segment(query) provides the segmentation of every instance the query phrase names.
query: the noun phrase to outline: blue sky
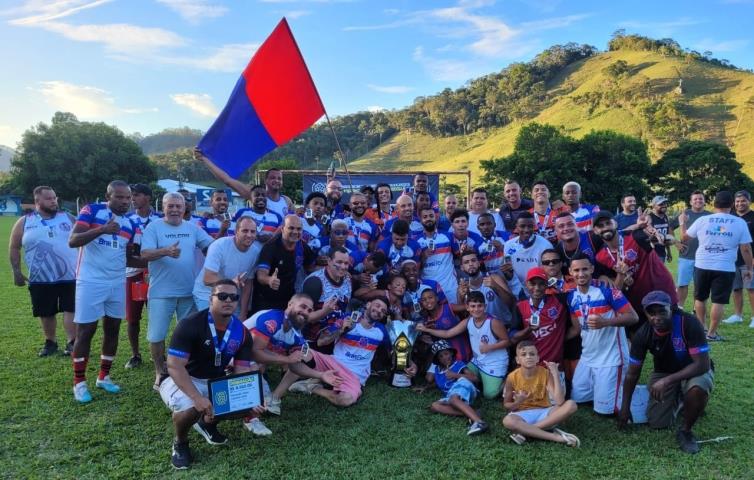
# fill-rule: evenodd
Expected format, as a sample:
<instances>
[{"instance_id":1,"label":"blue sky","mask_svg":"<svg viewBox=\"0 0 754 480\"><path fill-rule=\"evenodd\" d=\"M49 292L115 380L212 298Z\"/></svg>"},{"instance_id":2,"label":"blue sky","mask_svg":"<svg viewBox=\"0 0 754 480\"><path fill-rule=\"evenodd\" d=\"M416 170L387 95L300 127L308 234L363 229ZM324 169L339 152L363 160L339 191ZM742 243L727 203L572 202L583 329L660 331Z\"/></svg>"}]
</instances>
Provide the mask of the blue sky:
<instances>
[{"instance_id":1,"label":"blue sky","mask_svg":"<svg viewBox=\"0 0 754 480\"><path fill-rule=\"evenodd\" d=\"M431 1L381 0L0 0L0 61L4 71L0 93L0 143L14 147L25 129L41 121L49 122L55 110L73 111L81 120L103 121L127 132L153 133L167 127L187 126L206 130L224 104L243 67L283 15L287 17L330 116L370 109L403 107L418 96L436 93L446 87L456 88L471 78L501 69L510 62L530 60L538 52L554 44L570 42L587 43L604 50L612 32L619 28L656 38L672 37L685 47L711 52L743 68L754 68L752 28L754 0L665 1L455 0Z\"/></svg>"}]
</instances>

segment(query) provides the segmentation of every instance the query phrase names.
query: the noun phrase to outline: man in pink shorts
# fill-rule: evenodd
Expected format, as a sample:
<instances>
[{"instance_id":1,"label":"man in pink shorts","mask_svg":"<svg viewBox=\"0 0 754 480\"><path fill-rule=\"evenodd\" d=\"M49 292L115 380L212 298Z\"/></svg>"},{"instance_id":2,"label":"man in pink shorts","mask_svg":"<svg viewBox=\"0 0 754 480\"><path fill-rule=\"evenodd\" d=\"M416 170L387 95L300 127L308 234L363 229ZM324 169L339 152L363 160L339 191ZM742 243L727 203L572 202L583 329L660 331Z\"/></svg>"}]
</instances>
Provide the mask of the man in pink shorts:
<instances>
[{"instance_id":1,"label":"man in pink shorts","mask_svg":"<svg viewBox=\"0 0 754 480\"><path fill-rule=\"evenodd\" d=\"M386 300L382 298L377 298L368 302L363 310L346 314L318 337L318 346L335 343L332 355L326 355L310 349L311 358L314 362L313 369L320 372L333 371L343 381L331 390L324 387L321 383L308 380L296 382L290 387L290 391L322 396L335 405L345 407L354 404L360 398L364 386L371 373L371 362L378 347L383 346L389 351L391 347L388 335L382 322L386 318L388 307ZM415 374L416 365L410 367Z\"/></svg>"}]
</instances>

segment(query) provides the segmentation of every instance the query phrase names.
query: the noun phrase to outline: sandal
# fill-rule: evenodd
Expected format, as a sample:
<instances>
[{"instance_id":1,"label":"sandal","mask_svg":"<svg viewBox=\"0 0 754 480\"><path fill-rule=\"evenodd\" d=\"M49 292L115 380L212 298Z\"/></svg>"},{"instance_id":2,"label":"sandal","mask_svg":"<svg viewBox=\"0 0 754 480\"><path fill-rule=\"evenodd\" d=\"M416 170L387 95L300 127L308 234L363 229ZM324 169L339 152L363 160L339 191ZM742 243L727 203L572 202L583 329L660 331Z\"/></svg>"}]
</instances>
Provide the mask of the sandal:
<instances>
[{"instance_id":1,"label":"sandal","mask_svg":"<svg viewBox=\"0 0 754 480\"><path fill-rule=\"evenodd\" d=\"M557 428L556 427L553 431L561 436L565 441L566 445L577 448L580 447L580 440L574 435L566 432Z\"/></svg>"},{"instance_id":2,"label":"sandal","mask_svg":"<svg viewBox=\"0 0 754 480\"><path fill-rule=\"evenodd\" d=\"M523 445L526 441L526 437L520 434L516 433L514 433L509 436L512 441L518 445Z\"/></svg>"}]
</instances>

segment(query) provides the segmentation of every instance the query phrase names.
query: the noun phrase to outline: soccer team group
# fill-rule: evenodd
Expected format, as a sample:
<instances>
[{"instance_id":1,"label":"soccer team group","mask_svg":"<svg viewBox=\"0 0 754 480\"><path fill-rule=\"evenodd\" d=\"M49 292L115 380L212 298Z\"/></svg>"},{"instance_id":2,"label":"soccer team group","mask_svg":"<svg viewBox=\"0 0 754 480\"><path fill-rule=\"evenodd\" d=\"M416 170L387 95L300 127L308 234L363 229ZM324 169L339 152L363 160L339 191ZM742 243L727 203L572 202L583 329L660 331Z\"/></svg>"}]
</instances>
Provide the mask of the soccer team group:
<instances>
[{"instance_id":1,"label":"soccer team group","mask_svg":"<svg viewBox=\"0 0 754 480\"><path fill-rule=\"evenodd\" d=\"M481 433L490 428L473 406L477 395L501 400L508 413L502 421L516 445L537 438L579 447L577 436L557 428L587 402L598 415L616 416L620 428L632 420L632 402L647 351L655 360L647 387L649 398L636 419L656 428L668 428L681 415L676 437L682 451L694 454L700 449L691 429L704 410L713 386L714 369L708 343L723 340L718 331L724 307L733 293L736 314L722 322L741 322L743 291L753 292L751 243L754 220L748 192L717 192L710 212L700 191L691 195L688 208L675 219L667 218L668 199L657 195L644 213L633 195L624 195L619 215L581 202L581 188L575 181L564 184L561 199L552 199L544 181L531 186L531 199L522 198L521 186L513 179L505 184L503 207L490 210L485 189L473 189L468 210L459 207L455 195L446 195L441 209L424 174L415 174L413 187L399 194L386 184L363 188L342 202L343 184L331 177L325 193L312 192L298 209L281 193L282 171L268 170L264 185L249 186L230 177L197 150L194 156L249 203L231 215L226 190L213 192L210 212L195 216L192 194L182 191L164 194L161 213L152 210L152 192L147 185L111 181L104 203L84 205L77 218L59 210L53 186L34 189L35 210L20 218L11 232L10 259L16 285L29 287L34 315L40 318L46 340L39 356L57 353L56 315L62 312L73 369L73 397L82 404L93 400L86 379L91 342L100 320L104 331L96 387L112 395L121 391L110 375L117 348L121 319L126 319L131 353L126 369L141 366L140 322L145 304L148 312L146 335L155 372L154 388L172 413L175 432L171 462L176 469L190 467L189 433L193 428L212 444L225 444L209 397L208 381L229 374L279 368L283 377L273 389L264 379L264 403L240 415L244 426L256 435L272 435L261 419L265 414L281 415L281 400L288 391L317 395L342 408L357 402L370 375L409 378L417 391L436 388L441 398L430 405L433 412L469 418L468 435ZM399 368L388 329L395 320L410 320L418 333L406 364ZM667 267L673 247L679 255L677 284ZM694 280L695 315L681 310ZM173 317L179 320L166 344ZM22 273L22 254L29 272Z\"/></svg>"}]
</instances>

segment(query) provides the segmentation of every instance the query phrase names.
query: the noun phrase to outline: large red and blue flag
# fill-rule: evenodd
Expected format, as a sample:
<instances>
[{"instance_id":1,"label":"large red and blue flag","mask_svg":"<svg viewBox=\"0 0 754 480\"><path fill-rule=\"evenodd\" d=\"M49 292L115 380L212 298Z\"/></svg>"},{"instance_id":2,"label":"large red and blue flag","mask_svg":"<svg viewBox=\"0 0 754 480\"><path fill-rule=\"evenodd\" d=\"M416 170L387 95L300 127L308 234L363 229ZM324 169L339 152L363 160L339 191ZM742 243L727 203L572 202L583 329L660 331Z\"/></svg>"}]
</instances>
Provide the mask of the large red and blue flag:
<instances>
[{"instance_id":1,"label":"large red and blue flag","mask_svg":"<svg viewBox=\"0 0 754 480\"><path fill-rule=\"evenodd\" d=\"M288 142L319 119L326 112L306 65L285 18L283 18L271 34L255 53L236 84L224 109L197 146L213 163L236 179L263 155Z\"/></svg>"}]
</instances>

